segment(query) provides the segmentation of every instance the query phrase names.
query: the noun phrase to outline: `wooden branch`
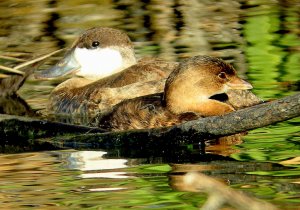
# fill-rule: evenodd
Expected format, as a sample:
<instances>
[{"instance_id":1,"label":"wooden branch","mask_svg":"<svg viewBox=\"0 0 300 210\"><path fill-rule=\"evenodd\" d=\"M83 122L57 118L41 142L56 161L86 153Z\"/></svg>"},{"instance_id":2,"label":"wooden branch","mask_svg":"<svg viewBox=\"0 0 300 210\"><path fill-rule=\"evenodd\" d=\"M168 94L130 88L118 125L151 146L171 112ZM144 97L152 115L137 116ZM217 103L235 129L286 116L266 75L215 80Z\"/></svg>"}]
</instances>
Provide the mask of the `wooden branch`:
<instances>
[{"instance_id":1,"label":"wooden branch","mask_svg":"<svg viewBox=\"0 0 300 210\"><path fill-rule=\"evenodd\" d=\"M165 128L138 130L133 130L117 132L104 132L100 129L97 131L102 133L83 134L74 136L61 136L65 133L72 133L72 128L77 133L84 132L88 130L80 130L72 125L64 124L59 124L51 122L24 118L14 118L14 123L9 122L7 114L4 118L0 114L0 136L16 138L21 134L23 138L30 137L31 129L35 133L34 138L49 136L54 138L46 140L54 144L58 143L60 145L78 143L85 143L89 146L106 149L111 149L117 147L123 147L135 149L157 148L166 150L178 145L195 143L205 139L210 139L218 137L230 135L269 125L296 117L300 115L300 93L290 96L274 101L239 110L223 116L218 116L203 118L172 127ZM18 130L25 129L25 133L19 134L16 132L7 132L7 129L13 130L16 123L19 125ZM57 125L61 128L56 130ZM35 132L37 128L40 132Z\"/></svg>"},{"instance_id":2,"label":"wooden branch","mask_svg":"<svg viewBox=\"0 0 300 210\"><path fill-rule=\"evenodd\" d=\"M84 126L74 125L64 123L52 122L44 120L35 119L27 117L16 116L12 115L0 114L0 133L1 139L0 143L4 143L2 141L7 141L7 140L20 138L25 139L34 139L61 135L78 134L84 134L98 132L105 132L101 129Z\"/></svg>"},{"instance_id":3,"label":"wooden branch","mask_svg":"<svg viewBox=\"0 0 300 210\"><path fill-rule=\"evenodd\" d=\"M92 143L100 147L109 148L116 146L144 147L159 148L164 147L168 148L171 145L178 145L198 142L205 139L211 139L223 136L226 136L255 129L300 116L300 93L274 101L239 110L223 116L218 116L203 118L175 126L167 128L150 129L112 132L84 135L78 135L78 136L65 139L61 139L58 141L71 142L83 142Z\"/></svg>"},{"instance_id":4,"label":"wooden branch","mask_svg":"<svg viewBox=\"0 0 300 210\"><path fill-rule=\"evenodd\" d=\"M188 122L184 124L177 126L179 130L186 131L193 131L199 133L207 134L212 137L225 136L251 130L262 127L267 126L272 124L290 119L295 117L300 116L300 93L280 99L270 102L261 104L243 109L228 114L223 116L216 116L199 120Z\"/></svg>"}]
</instances>

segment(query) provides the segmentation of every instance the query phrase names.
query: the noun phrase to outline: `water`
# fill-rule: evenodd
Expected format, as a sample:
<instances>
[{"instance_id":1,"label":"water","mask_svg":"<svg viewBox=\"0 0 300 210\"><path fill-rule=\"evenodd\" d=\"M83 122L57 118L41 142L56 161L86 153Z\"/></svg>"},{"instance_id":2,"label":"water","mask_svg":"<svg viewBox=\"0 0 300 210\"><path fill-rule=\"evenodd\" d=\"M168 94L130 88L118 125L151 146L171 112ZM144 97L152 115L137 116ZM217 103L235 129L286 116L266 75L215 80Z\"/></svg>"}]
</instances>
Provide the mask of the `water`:
<instances>
[{"instance_id":1,"label":"water","mask_svg":"<svg viewBox=\"0 0 300 210\"><path fill-rule=\"evenodd\" d=\"M299 92L300 64L300 41L299 37L300 3L292 0L284 1L232 1L228 0L216 1L136 1L132 0L126 1L49 1L43 0L35 1L7 0L0 2L0 52L26 52L38 55L70 46L79 33L90 27L97 26L115 27L126 31L134 42L138 57L149 56L157 56L167 60L178 61L186 57L201 54L206 54L221 57L234 65L238 69L239 75L252 83L256 94L265 100L274 99ZM277 205L281 209L300 209L300 173L299 164L300 148L300 119L296 118L289 121L252 131L237 145L216 145L212 143L206 148L207 154L200 154L196 148L191 152L179 151L175 154L156 156L131 156L115 151L83 151L75 150L19 153L15 154L0 154L0 200L2 209L18 208L22 209L123 209L127 208L142 209L196 209L205 202L206 195L181 190L179 181L184 172L191 170L201 171L225 181L232 187ZM34 110L44 109L48 94L58 81L38 81L30 78L18 93ZM57 60L59 55L48 61L42 68L46 68Z\"/></svg>"}]
</instances>

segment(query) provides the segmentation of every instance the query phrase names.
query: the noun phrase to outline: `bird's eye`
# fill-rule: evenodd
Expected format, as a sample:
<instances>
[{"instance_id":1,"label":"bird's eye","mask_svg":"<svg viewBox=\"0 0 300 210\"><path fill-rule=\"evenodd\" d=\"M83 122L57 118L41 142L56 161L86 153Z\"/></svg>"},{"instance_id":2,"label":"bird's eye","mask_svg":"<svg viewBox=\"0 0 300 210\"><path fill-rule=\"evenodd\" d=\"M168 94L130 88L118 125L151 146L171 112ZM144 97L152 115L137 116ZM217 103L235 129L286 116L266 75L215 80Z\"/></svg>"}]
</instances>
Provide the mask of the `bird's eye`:
<instances>
[{"instance_id":1,"label":"bird's eye","mask_svg":"<svg viewBox=\"0 0 300 210\"><path fill-rule=\"evenodd\" d=\"M222 72L218 74L218 77L222 79L226 79L227 78L225 72Z\"/></svg>"},{"instance_id":2,"label":"bird's eye","mask_svg":"<svg viewBox=\"0 0 300 210\"><path fill-rule=\"evenodd\" d=\"M93 41L95 42L92 42L92 47L94 47L95 48L99 46L101 44L97 41Z\"/></svg>"}]
</instances>

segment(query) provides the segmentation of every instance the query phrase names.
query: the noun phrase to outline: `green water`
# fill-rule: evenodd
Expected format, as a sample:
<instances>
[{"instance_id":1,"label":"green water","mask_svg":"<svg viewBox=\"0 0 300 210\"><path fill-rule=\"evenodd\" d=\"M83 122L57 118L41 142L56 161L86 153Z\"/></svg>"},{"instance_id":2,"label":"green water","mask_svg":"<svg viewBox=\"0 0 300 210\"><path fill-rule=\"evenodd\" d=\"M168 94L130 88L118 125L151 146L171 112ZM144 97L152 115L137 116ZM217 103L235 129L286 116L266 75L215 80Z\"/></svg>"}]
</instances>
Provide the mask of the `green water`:
<instances>
[{"instance_id":1,"label":"green water","mask_svg":"<svg viewBox=\"0 0 300 210\"><path fill-rule=\"evenodd\" d=\"M35 1L8 0L0 2L0 52L25 52L38 55L70 46L79 33L92 26L106 26L118 28L127 32L133 40L138 57L149 56L157 56L167 60L178 61L186 57L201 54L206 54L221 57L234 65L241 76L251 82L254 87L253 91L264 100L275 99L299 92L300 70L300 41L299 36L300 14L300 3L292 0L284 1L233 1L229 0L215 1L196 0L192 1L82 1L78 0L66 1ZM267 127L254 130L248 133L240 144L220 147L212 143L207 145L206 154L201 154L196 148L171 154L130 156L118 151L81 151L75 150L0 154L0 201L2 209L155 209L196 209L204 203L207 198L206 194L183 191L179 188L178 178L190 170L199 171L226 181L233 188L272 203L282 209L300 209L300 161L295 158L300 157L300 119L296 118L291 120ZM57 82L40 81L30 78L18 93L34 110L45 109L48 94ZM46 68L57 60L59 56L49 60L42 68Z\"/></svg>"}]
</instances>

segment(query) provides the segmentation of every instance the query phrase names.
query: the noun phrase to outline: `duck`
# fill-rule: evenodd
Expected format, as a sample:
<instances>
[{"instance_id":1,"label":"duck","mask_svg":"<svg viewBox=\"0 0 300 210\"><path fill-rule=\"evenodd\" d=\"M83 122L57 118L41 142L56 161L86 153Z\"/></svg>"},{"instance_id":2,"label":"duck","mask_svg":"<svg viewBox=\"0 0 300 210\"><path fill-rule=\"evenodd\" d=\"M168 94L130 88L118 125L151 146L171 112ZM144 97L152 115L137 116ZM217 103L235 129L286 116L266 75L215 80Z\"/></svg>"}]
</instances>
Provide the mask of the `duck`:
<instances>
[{"instance_id":1,"label":"duck","mask_svg":"<svg viewBox=\"0 0 300 210\"><path fill-rule=\"evenodd\" d=\"M52 67L43 71L35 72L36 79L51 79L68 75L73 76L55 87L50 94L46 110L42 114L48 118L57 120L56 116L71 116L71 124L75 118L80 119L78 123L83 124L95 123L92 121L100 116L105 116L112 111L114 106L126 100L153 94L163 93L166 79L174 69L178 67L179 62L167 61L157 58L143 58L139 60L136 58L133 44L127 34L117 29L105 27L94 27L83 32L74 42L63 58L56 64ZM259 103L261 100L249 90L229 90L227 93L229 97L237 106L242 107L250 106Z\"/></svg>"},{"instance_id":2,"label":"duck","mask_svg":"<svg viewBox=\"0 0 300 210\"><path fill-rule=\"evenodd\" d=\"M235 68L221 59L209 56L200 56L202 55L189 58L181 62L168 77L166 81L163 94L157 94L130 99L122 102L114 107L112 112L101 118L96 119L98 126L107 130L114 131L137 129L146 129L171 126L202 117L206 117L226 114L242 107L239 103L235 105L235 100L224 99L224 94L231 90L236 90L240 91L252 89L252 85L239 77L238 78Z\"/></svg>"},{"instance_id":3,"label":"duck","mask_svg":"<svg viewBox=\"0 0 300 210\"><path fill-rule=\"evenodd\" d=\"M143 58L137 61L134 50L133 44L127 34L117 29L105 27L95 27L85 31L75 41L62 59L52 67L46 70L35 73L35 78L40 79L51 79L65 76L66 75L73 75L71 78L61 83L52 90L47 107L47 113L81 115L93 116L99 112L104 113L123 100L160 92L162 92L164 85L164 81L169 74L178 64L177 62L170 62L155 58ZM134 83L138 83L131 86L129 86Z\"/></svg>"}]
</instances>

